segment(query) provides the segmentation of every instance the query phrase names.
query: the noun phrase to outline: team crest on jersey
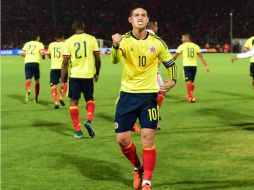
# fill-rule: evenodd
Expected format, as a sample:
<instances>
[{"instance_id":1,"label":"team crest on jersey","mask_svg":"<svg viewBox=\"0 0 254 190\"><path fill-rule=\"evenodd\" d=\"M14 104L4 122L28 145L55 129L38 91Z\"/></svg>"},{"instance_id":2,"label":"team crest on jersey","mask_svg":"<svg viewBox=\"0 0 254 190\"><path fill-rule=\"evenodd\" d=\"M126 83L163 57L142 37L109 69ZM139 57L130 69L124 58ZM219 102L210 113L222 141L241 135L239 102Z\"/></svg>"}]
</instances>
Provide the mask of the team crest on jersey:
<instances>
[{"instance_id":1,"label":"team crest on jersey","mask_svg":"<svg viewBox=\"0 0 254 190\"><path fill-rule=\"evenodd\" d=\"M134 50L131 46L130 51L133 52L134 52Z\"/></svg>"},{"instance_id":2,"label":"team crest on jersey","mask_svg":"<svg viewBox=\"0 0 254 190\"><path fill-rule=\"evenodd\" d=\"M154 46L150 46L152 47L149 47L149 53L155 54L154 53L156 52L156 48Z\"/></svg>"}]
</instances>

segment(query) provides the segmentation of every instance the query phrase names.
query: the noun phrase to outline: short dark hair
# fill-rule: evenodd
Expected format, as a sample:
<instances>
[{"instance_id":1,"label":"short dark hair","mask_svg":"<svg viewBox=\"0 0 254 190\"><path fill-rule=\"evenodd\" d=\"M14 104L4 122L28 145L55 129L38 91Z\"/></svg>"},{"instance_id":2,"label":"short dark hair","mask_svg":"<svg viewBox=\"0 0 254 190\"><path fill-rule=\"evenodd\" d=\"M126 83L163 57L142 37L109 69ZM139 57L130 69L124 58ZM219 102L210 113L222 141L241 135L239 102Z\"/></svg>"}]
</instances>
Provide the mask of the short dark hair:
<instances>
[{"instance_id":1,"label":"short dark hair","mask_svg":"<svg viewBox=\"0 0 254 190\"><path fill-rule=\"evenodd\" d=\"M64 37L64 35L62 31L59 31L55 33L55 37L56 39L60 39Z\"/></svg>"},{"instance_id":2,"label":"short dark hair","mask_svg":"<svg viewBox=\"0 0 254 190\"><path fill-rule=\"evenodd\" d=\"M40 37L39 33L36 31L32 32L31 32L29 36L30 38L30 40L37 40L38 37Z\"/></svg>"},{"instance_id":3,"label":"short dark hair","mask_svg":"<svg viewBox=\"0 0 254 190\"><path fill-rule=\"evenodd\" d=\"M149 22L147 24L147 28L150 29L157 24L157 21L153 20L149 20Z\"/></svg>"},{"instance_id":4,"label":"short dark hair","mask_svg":"<svg viewBox=\"0 0 254 190\"><path fill-rule=\"evenodd\" d=\"M146 10L148 16L148 12L146 7L142 4L133 4L129 12L129 16L132 16L133 11L136 9L141 8L145 10Z\"/></svg>"},{"instance_id":5,"label":"short dark hair","mask_svg":"<svg viewBox=\"0 0 254 190\"><path fill-rule=\"evenodd\" d=\"M76 20L75 20L72 25L72 29L75 31L80 30L84 30L85 26L84 22L80 19Z\"/></svg>"}]
</instances>

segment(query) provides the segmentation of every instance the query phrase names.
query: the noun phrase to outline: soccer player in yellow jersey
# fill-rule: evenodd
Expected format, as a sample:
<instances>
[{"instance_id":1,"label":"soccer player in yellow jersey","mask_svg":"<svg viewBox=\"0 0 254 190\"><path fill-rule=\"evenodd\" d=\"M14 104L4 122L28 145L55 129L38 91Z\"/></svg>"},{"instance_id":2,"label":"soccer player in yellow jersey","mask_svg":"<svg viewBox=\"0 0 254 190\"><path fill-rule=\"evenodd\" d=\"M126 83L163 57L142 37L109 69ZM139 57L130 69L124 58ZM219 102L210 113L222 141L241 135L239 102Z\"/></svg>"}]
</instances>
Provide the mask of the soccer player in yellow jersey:
<instances>
[{"instance_id":1,"label":"soccer player in yellow jersey","mask_svg":"<svg viewBox=\"0 0 254 190\"><path fill-rule=\"evenodd\" d=\"M63 60L64 39L64 37L62 33L57 33L55 37L55 41L50 43L48 47L48 55L51 60L50 80L51 89L52 95L54 102L54 107L55 109L59 109L59 103L57 86L60 80L61 74L61 68ZM67 74L66 76L63 82L64 82L63 90L61 90L60 101L61 105L64 106L65 106L65 104L63 100L66 93L68 87L67 82Z\"/></svg>"},{"instance_id":2,"label":"soccer player in yellow jersey","mask_svg":"<svg viewBox=\"0 0 254 190\"><path fill-rule=\"evenodd\" d=\"M254 89L254 56L251 54L250 50L253 51L254 45L254 36L253 36L248 39L247 40L244 45L244 52L248 53L246 52L249 52L247 56L250 55L252 55L250 59L250 75L252 78L252 85ZM232 62L236 60L238 58L245 58L245 56L246 58L246 54L245 55L243 54L241 55L239 54L231 58L231 60Z\"/></svg>"},{"instance_id":3,"label":"soccer player in yellow jersey","mask_svg":"<svg viewBox=\"0 0 254 190\"><path fill-rule=\"evenodd\" d=\"M45 59L44 52L44 46L40 41L40 36L36 33L32 35L33 40L26 43L25 44L21 51L21 56L25 57L25 61L24 59L25 65L25 69L26 85L25 83L26 93L25 100L28 101L30 100L30 95L31 91L30 88L32 79L34 76L35 82L35 102L38 102L38 97L40 89L40 85L39 81L40 77L40 71L39 67L41 55L43 59Z\"/></svg>"},{"instance_id":4,"label":"soccer player in yellow jersey","mask_svg":"<svg viewBox=\"0 0 254 190\"><path fill-rule=\"evenodd\" d=\"M94 82L98 82L101 64L99 47L96 39L94 36L84 33L84 23L78 20L73 23L72 27L75 32L76 33L65 41L65 46L63 54L64 59L63 61L61 73L61 88L64 89L64 82L68 71L69 61L70 59L69 76L69 86L70 108L70 113L75 130L76 131L74 137L79 138L83 138L83 134L81 130L81 126L79 118L79 113L78 104L80 97L82 91L86 102L86 120L84 126L87 129L89 136L93 138L95 134L92 128L92 124L91 123L94 116L95 104L93 95L94 89Z\"/></svg>"},{"instance_id":5,"label":"soccer player in yellow jersey","mask_svg":"<svg viewBox=\"0 0 254 190\"><path fill-rule=\"evenodd\" d=\"M146 28L147 28L146 30L150 33L156 35L158 31L158 25L157 21L149 20L149 21ZM160 91L158 94L157 100L158 106L158 111L159 121L160 119L160 109L162 105L164 99L165 93ZM157 72L157 82L159 86L163 85L163 83L164 83L158 67ZM133 130L134 132L139 133L140 131L140 129L137 122L134 125ZM161 129L159 123L157 126L157 129ZM160 66L160 62L159 60L159 64Z\"/></svg>"},{"instance_id":6,"label":"soccer player in yellow jersey","mask_svg":"<svg viewBox=\"0 0 254 190\"><path fill-rule=\"evenodd\" d=\"M181 39L183 43L178 47L174 56L173 59L176 60L179 55L182 54L183 58L183 62L184 72L187 90L188 92L188 96L186 97L189 102L195 102L196 100L193 93L194 89L194 82L196 74L197 68L197 56L198 56L205 67L205 71L208 72L209 72L209 68L207 63L203 56L202 55L200 48L197 44L193 43L190 38L190 34L183 34Z\"/></svg>"},{"instance_id":7,"label":"soccer player in yellow jersey","mask_svg":"<svg viewBox=\"0 0 254 190\"><path fill-rule=\"evenodd\" d=\"M157 36L146 31L146 27L149 20L147 10L141 6L137 6L131 9L128 21L132 24L132 30L123 35L117 33L112 36L113 45L110 57L111 62L115 64L121 61L123 62L123 68L120 93L120 97L117 103L115 118L115 129L117 141L121 148L122 152L132 164L134 168L133 175L134 175L133 188L138 189L142 187L142 190L151 190L151 180L155 165L156 160L155 137L155 130L158 123L157 100L158 90L165 92L175 85L177 73L176 67L169 52L166 44ZM131 131L137 118L139 119L141 126L141 139L143 147L143 155L142 153L143 165L141 162L137 154L136 147L131 137ZM158 61L160 60L164 64L167 69L171 80L159 87L157 83L157 75Z\"/></svg>"}]
</instances>

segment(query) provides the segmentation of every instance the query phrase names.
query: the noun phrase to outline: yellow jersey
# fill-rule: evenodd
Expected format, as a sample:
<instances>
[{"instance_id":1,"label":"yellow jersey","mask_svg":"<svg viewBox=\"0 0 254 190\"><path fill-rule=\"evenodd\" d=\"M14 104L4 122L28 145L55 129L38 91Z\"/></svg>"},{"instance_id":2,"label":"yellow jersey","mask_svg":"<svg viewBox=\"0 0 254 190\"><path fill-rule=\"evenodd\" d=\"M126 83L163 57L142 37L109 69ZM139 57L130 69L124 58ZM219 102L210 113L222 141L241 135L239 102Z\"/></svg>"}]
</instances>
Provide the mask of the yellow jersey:
<instances>
[{"instance_id":1,"label":"yellow jersey","mask_svg":"<svg viewBox=\"0 0 254 190\"><path fill-rule=\"evenodd\" d=\"M64 49L63 56L70 56L71 62L70 60L69 75L72 78L93 78L96 72L94 55L95 53L99 53L99 49L97 41L95 37L91 35L84 33L80 34L75 34L66 40Z\"/></svg>"},{"instance_id":2,"label":"yellow jersey","mask_svg":"<svg viewBox=\"0 0 254 190\"><path fill-rule=\"evenodd\" d=\"M253 36L248 39L246 41L244 45L244 47L251 49L253 46L254 36ZM250 62L253 63L254 61L254 56L253 56L250 58Z\"/></svg>"},{"instance_id":3,"label":"yellow jersey","mask_svg":"<svg viewBox=\"0 0 254 190\"><path fill-rule=\"evenodd\" d=\"M51 42L48 47L48 54L52 55L51 56L51 69L61 69L61 68L63 61L63 56L64 42L62 41L58 42Z\"/></svg>"},{"instance_id":4,"label":"yellow jersey","mask_svg":"<svg viewBox=\"0 0 254 190\"><path fill-rule=\"evenodd\" d=\"M23 46L22 51L24 51L26 53L24 62L27 63L40 63L41 54L42 53L40 52L44 50L44 46L41 42L35 41L30 41L26 43L25 42L24 48Z\"/></svg>"},{"instance_id":5,"label":"yellow jersey","mask_svg":"<svg viewBox=\"0 0 254 190\"><path fill-rule=\"evenodd\" d=\"M131 31L122 36L119 49L112 47L112 51L110 57L111 62L116 63L122 59L123 63L123 67L121 83L121 91L132 93L151 93L159 91L159 87L157 83L157 71L159 60L165 64L166 68L171 68L172 65L174 65L174 61L172 59L172 55L170 54L166 43L157 36L148 32L146 38L143 40L136 39L133 35ZM174 70L169 69L169 75L174 79L176 79L176 68L172 69Z\"/></svg>"},{"instance_id":6,"label":"yellow jersey","mask_svg":"<svg viewBox=\"0 0 254 190\"><path fill-rule=\"evenodd\" d=\"M184 43L179 46L178 47L176 51L176 53L178 53L182 54L183 58L183 66L197 66L197 53L200 53L201 51L200 47L196 44L192 42L186 42Z\"/></svg>"}]
</instances>

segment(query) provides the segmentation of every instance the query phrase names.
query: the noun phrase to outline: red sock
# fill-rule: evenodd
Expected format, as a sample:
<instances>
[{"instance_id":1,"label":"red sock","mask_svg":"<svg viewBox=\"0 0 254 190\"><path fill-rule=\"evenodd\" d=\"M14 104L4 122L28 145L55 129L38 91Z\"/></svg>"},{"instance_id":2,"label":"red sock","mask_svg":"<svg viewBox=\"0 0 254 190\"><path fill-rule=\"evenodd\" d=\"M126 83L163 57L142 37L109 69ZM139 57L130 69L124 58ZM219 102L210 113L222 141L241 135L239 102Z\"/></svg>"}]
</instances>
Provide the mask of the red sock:
<instances>
[{"instance_id":1,"label":"red sock","mask_svg":"<svg viewBox=\"0 0 254 190\"><path fill-rule=\"evenodd\" d=\"M86 112L87 110L86 115L86 119L91 121L93 119L95 110L95 102L91 100L87 102L86 107Z\"/></svg>"},{"instance_id":2,"label":"red sock","mask_svg":"<svg viewBox=\"0 0 254 190\"><path fill-rule=\"evenodd\" d=\"M38 97L40 89L40 85L41 84L37 83L35 85L35 97Z\"/></svg>"},{"instance_id":3,"label":"red sock","mask_svg":"<svg viewBox=\"0 0 254 190\"><path fill-rule=\"evenodd\" d=\"M55 103L58 103L58 96L57 87L56 86L52 86L51 90L52 92L52 96Z\"/></svg>"},{"instance_id":4,"label":"red sock","mask_svg":"<svg viewBox=\"0 0 254 190\"><path fill-rule=\"evenodd\" d=\"M186 85L187 87L188 95L191 99L192 97L192 83L189 81L187 81Z\"/></svg>"},{"instance_id":5,"label":"red sock","mask_svg":"<svg viewBox=\"0 0 254 190\"><path fill-rule=\"evenodd\" d=\"M61 92L61 99L64 99L65 96L68 88L67 82L66 84L65 82L63 90Z\"/></svg>"},{"instance_id":6,"label":"red sock","mask_svg":"<svg viewBox=\"0 0 254 190\"><path fill-rule=\"evenodd\" d=\"M151 180L154 169L156 161L156 152L155 145L154 145L151 147L143 149L143 153L142 155L143 161L144 175L143 179L146 180L152 181Z\"/></svg>"},{"instance_id":7,"label":"red sock","mask_svg":"<svg viewBox=\"0 0 254 190\"><path fill-rule=\"evenodd\" d=\"M191 91L194 91L195 84L192 82L191 85Z\"/></svg>"},{"instance_id":8,"label":"red sock","mask_svg":"<svg viewBox=\"0 0 254 190\"><path fill-rule=\"evenodd\" d=\"M164 95L159 93L157 99L159 108L160 108L164 99Z\"/></svg>"},{"instance_id":9,"label":"red sock","mask_svg":"<svg viewBox=\"0 0 254 190\"><path fill-rule=\"evenodd\" d=\"M70 113L74 127L76 131L80 131L81 130L80 127L81 126L79 118L79 113L78 106L70 106Z\"/></svg>"},{"instance_id":10,"label":"red sock","mask_svg":"<svg viewBox=\"0 0 254 190\"><path fill-rule=\"evenodd\" d=\"M126 146L128 147L122 148L121 149L123 153L132 164L134 166L132 167L139 168L141 164L137 154L136 147L134 143L132 142L131 141L130 145Z\"/></svg>"},{"instance_id":11,"label":"red sock","mask_svg":"<svg viewBox=\"0 0 254 190\"><path fill-rule=\"evenodd\" d=\"M26 90L30 90L31 82L31 80L30 80L26 81L26 82L25 86Z\"/></svg>"}]
</instances>

